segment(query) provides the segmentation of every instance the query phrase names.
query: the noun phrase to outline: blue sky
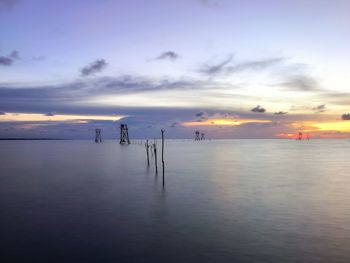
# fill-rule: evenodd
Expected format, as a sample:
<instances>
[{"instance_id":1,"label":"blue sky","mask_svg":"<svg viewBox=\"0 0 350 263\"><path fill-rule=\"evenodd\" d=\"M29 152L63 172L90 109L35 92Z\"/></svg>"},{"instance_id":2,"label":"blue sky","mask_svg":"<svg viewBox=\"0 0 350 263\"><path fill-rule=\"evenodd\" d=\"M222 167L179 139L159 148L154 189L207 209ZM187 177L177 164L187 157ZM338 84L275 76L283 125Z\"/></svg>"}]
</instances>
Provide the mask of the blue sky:
<instances>
[{"instance_id":1,"label":"blue sky","mask_svg":"<svg viewBox=\"0 0 350 263\"><path fill-rule=\"evenodd\" d=\"M124 1L102 0L69 1L17 0L0 0L0 118L0 137L45 137L90 138L94 128L102 127L104 133L112 137L119 122L127 122L136 137L156 137L160 128L167 128L169 138L192 138L194 130L199 129L214 138L272 138L289 137L299 131L311 134L316 137L347 137L350 133L350 123L348 117L350 99L348 74L349 70L350 20L348 13L350 2L345 0L327 1L288 1L168 0L132 0Z\"/></svg>"}]
</instances>

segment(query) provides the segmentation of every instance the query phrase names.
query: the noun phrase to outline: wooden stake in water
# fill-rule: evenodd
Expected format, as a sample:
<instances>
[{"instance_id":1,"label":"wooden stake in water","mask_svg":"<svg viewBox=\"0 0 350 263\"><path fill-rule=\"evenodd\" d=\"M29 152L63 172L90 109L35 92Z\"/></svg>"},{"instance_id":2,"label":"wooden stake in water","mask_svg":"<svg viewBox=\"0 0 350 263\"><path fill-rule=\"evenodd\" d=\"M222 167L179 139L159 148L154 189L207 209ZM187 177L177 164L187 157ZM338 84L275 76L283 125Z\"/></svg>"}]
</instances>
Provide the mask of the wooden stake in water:
<instances>
[{"instance_id":1,"label":"wooden stake in water","mask_svg":"<svg viewBox=\"0 0 350 263\"><path fill-rule=\"evenodd\" d=\"M154 151L155 163L156 174L158 174L157 159L157 153L156 142L154 142L153 147Z\"/></svg>"},{"instance_id":2,"label":"wooden stake in water","mask_svg":"<svg viewBox=\"0 0 350 263\"><path fill-rule=\"evenodd\" d=\"M145 148L146 148L147 160L148 168L150 164L149 161L149 147L148 140L146 140Z\"/></svg>"},{"instance_id":3,"label":"wooden stake in water","mask_svg":"<svg viewBox=\"0 0 350 263\"><path fill-rule=\"evenodd\" d=\"M163 187L165 183L164 170L165 170L164 165L164 134L165 130L163 129L161 129L162 141L162 171L163 185Z\"/></svg>"}]
</instances>

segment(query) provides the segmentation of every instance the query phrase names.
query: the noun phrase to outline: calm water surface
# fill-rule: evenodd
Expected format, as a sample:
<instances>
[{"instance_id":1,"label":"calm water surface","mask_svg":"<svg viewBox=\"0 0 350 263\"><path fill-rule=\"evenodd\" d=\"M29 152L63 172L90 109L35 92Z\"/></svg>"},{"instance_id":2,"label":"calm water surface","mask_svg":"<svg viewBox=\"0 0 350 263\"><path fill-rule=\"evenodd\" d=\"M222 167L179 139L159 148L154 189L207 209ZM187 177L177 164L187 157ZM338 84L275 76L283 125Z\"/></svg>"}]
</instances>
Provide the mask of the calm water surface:
<instances>
[{"instance_id":1,"label":"calm water surface","mask_svg":"<svg viewBox=\"0 0 350 263\"><path fill-rule=\"evenodd\" d=\"M166 166L166 185L162 188L162 175L155 176L154 162L152 157L150 169L146 164L145 148L141 145L120 146L116 141L106 141L99 145L89 141L0 141L0 222L1 262L264 262L350 262L350 140L315 140L299 142L292 140L226 140L198 142L181 140L166 142L165 156Z\"/></svg>"}]
</instances>

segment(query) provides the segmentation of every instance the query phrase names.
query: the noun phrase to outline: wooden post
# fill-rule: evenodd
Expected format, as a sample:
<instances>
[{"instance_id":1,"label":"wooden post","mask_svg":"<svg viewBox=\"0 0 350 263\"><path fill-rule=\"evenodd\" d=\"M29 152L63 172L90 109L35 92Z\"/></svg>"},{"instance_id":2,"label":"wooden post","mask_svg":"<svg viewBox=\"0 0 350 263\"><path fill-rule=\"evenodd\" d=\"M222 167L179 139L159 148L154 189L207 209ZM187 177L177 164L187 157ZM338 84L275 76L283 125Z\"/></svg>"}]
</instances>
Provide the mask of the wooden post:
<instances>
[{"instance_id":1,"label":"wooden post","mask_svg":"<svg viewBox=\"0 0 350 263\"><path fill-rule=\"evenodd\" d=\"M148 140L146 140L146 145L145 143L147 158L147 162L149 168L150 163L149 165L149 147Z\"/></svg>"},{"instance_id":2,"label":"wooden post","mask_svg":"<svg viewBox=\"0 0 350 263\"><path fill-rule=\"evenodd\" d=\"M164 170L165 170L164 165L164 134L165 130L163 129L161 129L162 141L162 171L163 185L163 187L165 183Z\"/></svg>"},{"instance_id":3,"label":"wooden post","mask_svg":"<svg viewBox=\"0 0 350 263\"><path fill-rule=\"evenodd\" d=\"M158 174L157 159L157 151L156 144L154 141L153 147L154 151L155 162L156 176Z\"/></svg>"}]
</instances>

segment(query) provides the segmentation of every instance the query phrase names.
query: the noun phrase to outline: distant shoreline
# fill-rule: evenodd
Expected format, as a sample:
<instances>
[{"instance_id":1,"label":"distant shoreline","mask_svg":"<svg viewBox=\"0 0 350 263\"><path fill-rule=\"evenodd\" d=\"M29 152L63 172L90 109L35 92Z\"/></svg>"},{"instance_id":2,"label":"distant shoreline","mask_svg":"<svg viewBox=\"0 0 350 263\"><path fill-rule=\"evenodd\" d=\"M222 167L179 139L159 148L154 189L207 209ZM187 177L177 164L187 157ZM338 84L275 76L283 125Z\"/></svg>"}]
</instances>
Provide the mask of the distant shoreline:
<instances>
[{"instance_id":1,"label":"distant shoreline","mask_svg":"<svg viewBox=\"0 0 350 263\"><path fill-rule=\"evenodd\" d=\"M49 138L0 138L0 140L12 140L10 141L15 140L68 140L70 139L65 139Z\"/></svg>"}]
</instances>

